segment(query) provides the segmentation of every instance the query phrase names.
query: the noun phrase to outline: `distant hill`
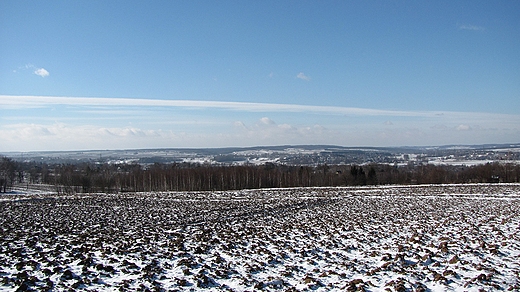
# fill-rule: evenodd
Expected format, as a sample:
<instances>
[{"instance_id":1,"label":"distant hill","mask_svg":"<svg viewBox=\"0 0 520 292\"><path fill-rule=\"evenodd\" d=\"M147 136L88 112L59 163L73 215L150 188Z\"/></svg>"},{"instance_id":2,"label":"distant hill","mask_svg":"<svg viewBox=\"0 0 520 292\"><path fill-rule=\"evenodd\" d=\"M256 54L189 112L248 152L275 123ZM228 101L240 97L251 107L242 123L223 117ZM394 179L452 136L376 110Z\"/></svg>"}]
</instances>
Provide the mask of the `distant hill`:
<instances>
[{"instance_id":1,"label":"distant hill","mask_svg":"<svg viewBox=\"0 0 520 292\"><path fill-rule=\"evenodd\" d=\"M520 164L520 143L514 144L458 145L435 146L429 147L348 147L329 145L295 145L221 148L189 148L110 150L66 151L22 152L9 152L0 154L17 161L37 161L45 163L67 163L71 164L84 163L109 163L113 164L126 163L134 163L144 165L156 163L194 163L232 165L243 164L263 164L268 163L294 165L340 164L356 164L383 163L400 165L429 163L434 164L471 165L497 161L507 161Z\"/></svg>"}]
</instances>

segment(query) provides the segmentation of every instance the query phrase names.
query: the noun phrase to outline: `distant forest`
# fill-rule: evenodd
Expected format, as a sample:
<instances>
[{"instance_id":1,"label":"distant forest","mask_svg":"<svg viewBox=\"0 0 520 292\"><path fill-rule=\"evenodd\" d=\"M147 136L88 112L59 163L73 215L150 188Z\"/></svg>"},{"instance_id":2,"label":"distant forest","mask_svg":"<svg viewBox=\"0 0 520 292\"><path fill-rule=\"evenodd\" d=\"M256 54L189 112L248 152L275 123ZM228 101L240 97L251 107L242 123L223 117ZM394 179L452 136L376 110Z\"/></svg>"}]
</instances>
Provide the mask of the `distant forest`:
<instances>
[{"instance_id":1,"label":"distant forest","mask_svg":"<svg viewBox=\"0 0 520 292\"><path fill-rule=\"evenodd\" d=\"M494 163L472 166L453 166L419 165L397 166L382 164L354 165L328 165L306 166L283 165L268 163L261 165L211 165L182 163L142 165L136 164L96 164L92 163L70 164L51 164L32 162L17 162L5 157L0 157L0 192L8 192L12 186L43 184L52 186L57 193L86 193L103 192L107 193L161 191L199 191L253 189L264 188L308 187L379 185L398 184L484 183L520 182L520 165L514 164Z\"/></svg>"}]
</instances>

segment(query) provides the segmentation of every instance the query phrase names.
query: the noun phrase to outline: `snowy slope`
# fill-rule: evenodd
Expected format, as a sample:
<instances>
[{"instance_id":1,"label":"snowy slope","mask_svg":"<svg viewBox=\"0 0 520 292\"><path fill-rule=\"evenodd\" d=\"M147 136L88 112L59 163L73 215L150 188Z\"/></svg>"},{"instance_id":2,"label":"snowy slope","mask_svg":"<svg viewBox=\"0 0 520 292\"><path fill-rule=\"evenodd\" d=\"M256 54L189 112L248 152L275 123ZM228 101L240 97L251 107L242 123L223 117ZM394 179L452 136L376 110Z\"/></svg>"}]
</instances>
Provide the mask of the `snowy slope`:
<instances>
[{"instance_id":1,"label":"snowy slope","mask_svg":"<svg viewBox=\"0 0 520 292\"><path fill-rule=\"evenodd\" d=\"M392 186L388 187L288 189L212 192L147 193L115 195L98 194L75 196L58 196L50 194L16 195L2 197L1 204L0 290L30 289L60 291L83 288L88 291L148 290L153 291L185 290L232 291L274 290L291 291L363 291L449 291L520 290L520 184L493 185Z\"/></svg>"}]
</instances>

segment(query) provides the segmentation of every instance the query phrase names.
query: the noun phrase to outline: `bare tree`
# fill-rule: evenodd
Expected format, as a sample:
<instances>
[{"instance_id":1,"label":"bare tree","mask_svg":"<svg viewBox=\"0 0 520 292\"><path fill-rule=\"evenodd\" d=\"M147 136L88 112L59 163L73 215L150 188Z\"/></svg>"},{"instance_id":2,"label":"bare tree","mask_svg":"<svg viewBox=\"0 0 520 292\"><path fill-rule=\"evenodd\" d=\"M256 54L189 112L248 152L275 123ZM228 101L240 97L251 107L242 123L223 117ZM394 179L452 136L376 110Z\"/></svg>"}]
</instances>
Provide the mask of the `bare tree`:
<instances>
[{"instance_id":1,"label":"bare tree","mask_svg":"<svg viewBox=\"0 0 520 292\"><path fill-rule=\"evenodd\" d=\"M13 184L15 180L16 176L16 166L14 162L10 159L6 157L2 157L0 160L0 192L7 192L7 189L11 187Z\"/></svg>"}]
</instances>

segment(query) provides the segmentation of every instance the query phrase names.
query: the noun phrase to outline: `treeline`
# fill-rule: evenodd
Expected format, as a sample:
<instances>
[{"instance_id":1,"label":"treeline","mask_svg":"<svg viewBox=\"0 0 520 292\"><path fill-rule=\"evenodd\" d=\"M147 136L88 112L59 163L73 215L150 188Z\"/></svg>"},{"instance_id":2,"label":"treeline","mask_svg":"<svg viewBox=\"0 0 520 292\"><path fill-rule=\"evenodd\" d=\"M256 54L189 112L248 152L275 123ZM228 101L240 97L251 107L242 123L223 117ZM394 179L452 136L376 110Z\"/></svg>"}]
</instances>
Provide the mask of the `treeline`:
<instances>
[{"instance_id":1,"label":"treeline","mask_svg":"<svg viewBox=\"0 0 520 292\"><path fill-rule=\"evenodd\" d=\"M15 162L8 158L4 157L0 157L0 192L4 192L5 193L15 180L15 179L17 172L17 165Z\"/></svg>"},{"instance_id":2,"label":"treeline","mask_svg":"<svg viewBox=\"0 0 520 292\"><path fill-rule=\"evenodd\" d=\"M3 157L0 164L0 191L6 192L13 184L44 184L53 186L58 193L81 193L104 192L112 193L154 191L189 191L300 187L412 184L475 183L520 182L520 165L513 164L493 163L468 167L464 166L445 166L425 165L393 166L384 164L350 165L293 166L272 164L223 166L180 163L143 166L138 164L51 164L14 162L10 159Z\"/></svg>"}]
</instances>

